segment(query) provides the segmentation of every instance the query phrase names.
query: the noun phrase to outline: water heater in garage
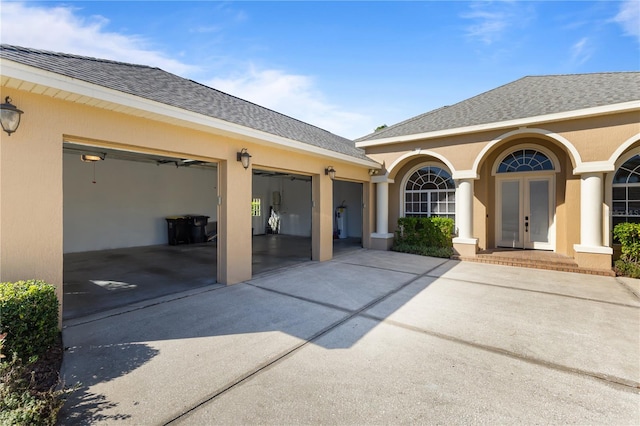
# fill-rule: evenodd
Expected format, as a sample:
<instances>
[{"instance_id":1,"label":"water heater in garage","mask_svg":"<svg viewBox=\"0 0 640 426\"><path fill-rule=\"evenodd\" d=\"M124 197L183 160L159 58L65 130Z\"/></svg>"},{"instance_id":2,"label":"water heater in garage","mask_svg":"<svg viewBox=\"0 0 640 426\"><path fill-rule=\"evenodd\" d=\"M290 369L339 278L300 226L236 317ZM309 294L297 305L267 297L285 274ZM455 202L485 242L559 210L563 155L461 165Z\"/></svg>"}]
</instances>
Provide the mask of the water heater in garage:
<instances>
[{"instance_id":1,"label":"water heater in garage","mask_svg":"<svg viewBox=\"0 0 640 426\"><path fill-rule=\"evenodd\" d=\"M338 238L342 239L347 238L347 211L346 206L342 205L336 209L335 214L336 226Z\"/></svg>"}]
</instances>

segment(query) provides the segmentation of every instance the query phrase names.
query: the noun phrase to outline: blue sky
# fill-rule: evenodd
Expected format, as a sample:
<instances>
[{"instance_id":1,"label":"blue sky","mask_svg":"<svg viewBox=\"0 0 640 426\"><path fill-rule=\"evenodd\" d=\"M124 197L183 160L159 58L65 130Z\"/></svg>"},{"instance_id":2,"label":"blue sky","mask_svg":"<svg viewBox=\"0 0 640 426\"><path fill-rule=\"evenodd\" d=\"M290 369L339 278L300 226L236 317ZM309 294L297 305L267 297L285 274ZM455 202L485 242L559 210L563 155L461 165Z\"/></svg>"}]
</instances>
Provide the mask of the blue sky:
<instances>
[{"instance_id":1,"label":"blue sky","mask_svg":"<svg viewBox=\"0 0 640 426\"><path fill-rule=\"evenodd\" d=\"M560 74L640 70L640 0L620 1L518 1L302 2L130 1L16 1L0 1L0 38L3 43L156 66L350 138L366 135L382 124L392 124L445 105L452 104L527 75Z\"/></svg>"}]
</instances>

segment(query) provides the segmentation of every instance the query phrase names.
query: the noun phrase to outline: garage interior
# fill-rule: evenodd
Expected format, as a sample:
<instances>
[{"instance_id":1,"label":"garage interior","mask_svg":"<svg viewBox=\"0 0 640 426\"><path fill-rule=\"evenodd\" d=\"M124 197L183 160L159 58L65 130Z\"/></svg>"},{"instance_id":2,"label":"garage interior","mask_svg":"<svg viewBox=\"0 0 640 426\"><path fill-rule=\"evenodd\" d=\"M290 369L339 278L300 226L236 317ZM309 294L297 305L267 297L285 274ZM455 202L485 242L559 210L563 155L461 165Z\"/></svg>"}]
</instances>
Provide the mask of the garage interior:
<instances>
[{"instance_id":1,"label":"garage interior","mask_svg":"<svg viewBox=\"0 0 640 426\"><path fill-rule=\"evenodd\" d=\"M217 269L217 164L192 159L116 150L65 142L63 146L64 308L63 319L68 320L179 292L206 286L223 286L216 283ZM253 238L252 275L311 260L311 176L256 169L253 173L253 191L251 203ZM347 228L340 239L338 228L334 229L334 255L362 247L362 184L334 181L334 206L344 205L341 228ZM188 240L174 245L169 244L168 219L186 215L205 218L206 225L190 227Z\"/></svg>"}]
</instances>

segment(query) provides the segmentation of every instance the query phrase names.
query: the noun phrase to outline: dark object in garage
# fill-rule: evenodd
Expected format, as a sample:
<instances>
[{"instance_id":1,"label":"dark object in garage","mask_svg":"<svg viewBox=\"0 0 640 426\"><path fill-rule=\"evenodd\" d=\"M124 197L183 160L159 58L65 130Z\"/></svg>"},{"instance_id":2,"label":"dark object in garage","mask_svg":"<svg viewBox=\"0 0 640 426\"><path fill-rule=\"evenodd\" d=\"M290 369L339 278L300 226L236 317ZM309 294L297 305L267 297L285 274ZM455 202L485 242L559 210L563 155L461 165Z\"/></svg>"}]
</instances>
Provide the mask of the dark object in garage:
<instances>
[{"instance_id":1,"label":"dark object in garage","mask_svg":"<svg viewBox=\"0 0 640 426\"><path fill-rule=\"evenodd\" d=\"M189 227L190 243L202 243L207 241L207 236L206 227L208 222L209 216L197 215L187 215L186 218L188 222Z\"/></svg>"},{"instance_id":2,"label":"dark object in garage","mask_svg":"<svg viewBox=\"0 0 640 426\"><path fill-rule=\"evenodd\" d=\"M176 245L182 243L190 243L190 235L189 222L186 217L182 216L174 216L172 217L167 217L166 219L168 226L168 241L170 245Z\"/></svg>"}]
</instances>

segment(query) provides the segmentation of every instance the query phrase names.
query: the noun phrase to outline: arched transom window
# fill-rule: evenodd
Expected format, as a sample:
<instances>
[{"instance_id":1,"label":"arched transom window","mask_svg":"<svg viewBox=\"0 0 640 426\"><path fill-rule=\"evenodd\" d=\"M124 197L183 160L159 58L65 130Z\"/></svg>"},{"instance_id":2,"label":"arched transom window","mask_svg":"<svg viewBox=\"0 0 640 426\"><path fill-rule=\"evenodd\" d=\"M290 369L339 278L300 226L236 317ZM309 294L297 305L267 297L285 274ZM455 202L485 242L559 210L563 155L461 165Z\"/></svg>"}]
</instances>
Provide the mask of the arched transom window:
<instances>
[{"instance_id":1,"label":"arched transom window","mask_svg":"<svg viewBox=\"0 0 640 426\"><path fill-rule=\"evenodd\" d=\"M519 149L506 156L499 164L497 168L497 173L507 173L520 172L541 171L554 170L554 165L550 158L545 154L534 149Z\"/></svg>"},{"instance_id":2,"label":"arched transom window","mask_svg":"<svg viewBox=\"0 0 640 426\"><path fill-rule=\"evenodd\" d=\"M624 163L616 172L613 181L612 199L613 203L612 216L612 226L614 227L619 223L625 222L640 223L640 155L636 155Z\"/></svg>"},{"instance_id":3,"label":"arched transom window","mask_svg":"<svg viewBox=\"0 0 640 426\"><path fill-rule=\"evenodd\" d=\"M404 193L405 207L405 216L424 217L437 216L455 218L455 184L451 176L448 172L441 168L433 166L426 166L417 170L411 175L406 184Z\"/></svg>"}]
</instances>

